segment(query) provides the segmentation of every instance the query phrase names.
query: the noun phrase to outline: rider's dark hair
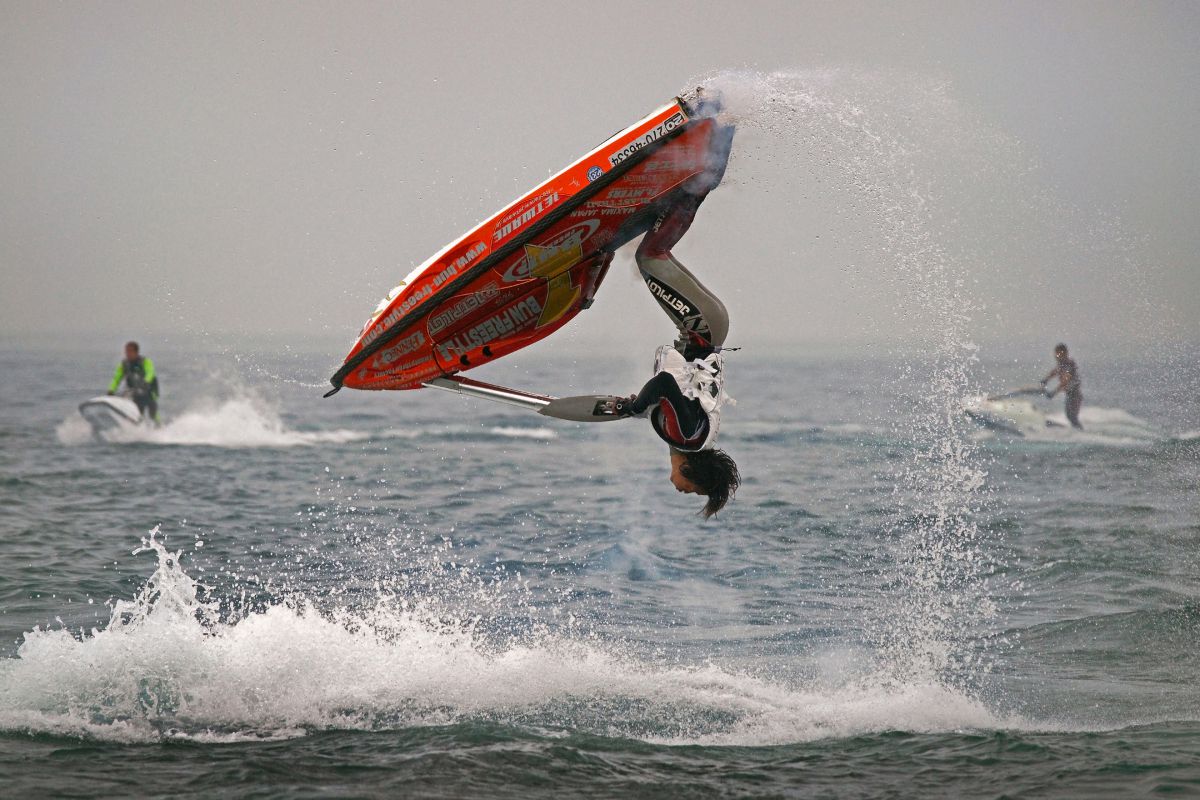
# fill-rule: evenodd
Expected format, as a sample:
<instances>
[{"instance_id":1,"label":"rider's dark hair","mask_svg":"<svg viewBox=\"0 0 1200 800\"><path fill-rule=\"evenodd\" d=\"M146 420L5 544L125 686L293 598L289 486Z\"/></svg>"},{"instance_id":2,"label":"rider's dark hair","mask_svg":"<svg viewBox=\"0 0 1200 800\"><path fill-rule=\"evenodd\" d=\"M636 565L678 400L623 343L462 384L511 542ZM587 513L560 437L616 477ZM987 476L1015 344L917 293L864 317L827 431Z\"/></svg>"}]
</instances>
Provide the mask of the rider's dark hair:
<instances>
[{"instance_id":1,"label":"rider's dark hair","mask_svg":"<svg viewBox=\"0 0 1200 800\"><path fill-rule=\"evenodd\" d=\"M1060 343L1055 346L1054 351L1055 353L1064 352L1064 353L1068 351L1067 345L1063 343Z\"/></svg>"},{"instance_id":2,"label":"rider's dark hair","mask_svg":"<svg viewBox=\"0 0 1200 800\"><path fill-rule=\"evenodd\" d=\"M127 348L132 348L136 352L140 353L140 349L139 344L135 341L128 341L125 346Z\"/></svg>"},{"instance_id":3,"label":"rider's dark hair","mask_svg":"<svg viewBox=\"0 0 1200 800\"><path fill-rule=\"evenodd\" d=\"M709 499L702 512L707 519L722 509L739 487L741 478L736 464L730 456L722 450L710 449L685 453L685 460L680 470L683 476L698 486Z\"/></svg>"}]
</instances>

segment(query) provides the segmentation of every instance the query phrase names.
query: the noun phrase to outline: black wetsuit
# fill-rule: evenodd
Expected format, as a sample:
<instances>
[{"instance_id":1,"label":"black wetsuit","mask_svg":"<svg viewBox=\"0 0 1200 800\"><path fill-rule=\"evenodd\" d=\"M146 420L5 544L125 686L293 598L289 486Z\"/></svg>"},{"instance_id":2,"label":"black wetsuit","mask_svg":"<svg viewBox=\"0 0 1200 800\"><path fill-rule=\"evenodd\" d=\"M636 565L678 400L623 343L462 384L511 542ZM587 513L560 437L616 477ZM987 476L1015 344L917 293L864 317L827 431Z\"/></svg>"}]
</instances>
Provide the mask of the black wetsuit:
<instances>
[{"instance_id":1,"label":"black wetsuit","mask_svg":"<svg viewBox=\"0 0 1200 800\"><path fill-rule=\"evenodd\" d=\"M1071 425L1077 429L1082 429L1079 415L1083 401L1082 386L1077 365L1073 359L1066 358L1058 367L1060 378L1066 379L1064 388L1065 398L1065 414Z\"/></svg>"},{"instance_id":2,"label":"black wetsuit","mask_svg":"<svg viewBox=\"0 0 1200 800\"><path fill-rule=\"evenodd\" d=\"M680 333L674 346L687 361L705 358L724 342L728 326L728 318L723 304L674 258L671 251L689 229L703 200L721 177L705 173L694 179L674 196L669 204L663 207L637 249L635 257L647 286L658 304L671 318ZM675 377L670 372L659 372L647 382L626 412L639 416L650 410L649 418L655 432L670 446L687 450L697 449L708 438L710 422L698 399L685 397ZM673 277L664 279L664 271Z\"/></svg>"},{"instance_id":3,"label":"black wetsuit","mask_svg":"<svg viewBox=\"0 0 1200 800\"><path fill-rule=\"evenodd\" d=\"M650 409L650 422L656 433L669 445L682 448L692 448L705 440L709 430L709 421L698 399L689 399L684 396L674 376L667 372L660 372L647 382L627 409L634 415L640 415Z\"/></svg>"}]
</instances>

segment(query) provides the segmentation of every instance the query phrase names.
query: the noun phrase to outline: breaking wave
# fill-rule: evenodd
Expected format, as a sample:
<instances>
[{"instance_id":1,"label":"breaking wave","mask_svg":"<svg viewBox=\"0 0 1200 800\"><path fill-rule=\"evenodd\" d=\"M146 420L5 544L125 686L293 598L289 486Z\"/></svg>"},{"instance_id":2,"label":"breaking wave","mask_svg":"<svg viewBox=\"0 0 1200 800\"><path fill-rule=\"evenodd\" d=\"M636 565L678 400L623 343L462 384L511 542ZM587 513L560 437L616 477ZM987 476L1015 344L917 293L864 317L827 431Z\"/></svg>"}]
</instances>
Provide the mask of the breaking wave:
<instances>
[{"instance_id":1,"label":"breaking wave","mask_svg":"<svg viewBox=\"0 0 1200 800\"><path fill-rule=\"evenodd\" d=\"M970 696L934 683L899 685L856 681L838 687L791 686L709 665L690 667L650 663L587 634L544 631L499 641L482 633L479 616L436 613L433 606L381 593L373 608L320 610L303 599L278 602L241 615L225 615L157 537L157 528L136 552L153 552L158 566L133 600L114 602L107 626L89 631L35 629L25 635L16 657L0 664L0 729L130 742L167 740L226 741L289 738L320 730L387 730L479 720L540 730L567 729L669 744L768 745L891 730L928 732L1025 726L1020 719L998 716Z\"/></svg>"}]
</instances>

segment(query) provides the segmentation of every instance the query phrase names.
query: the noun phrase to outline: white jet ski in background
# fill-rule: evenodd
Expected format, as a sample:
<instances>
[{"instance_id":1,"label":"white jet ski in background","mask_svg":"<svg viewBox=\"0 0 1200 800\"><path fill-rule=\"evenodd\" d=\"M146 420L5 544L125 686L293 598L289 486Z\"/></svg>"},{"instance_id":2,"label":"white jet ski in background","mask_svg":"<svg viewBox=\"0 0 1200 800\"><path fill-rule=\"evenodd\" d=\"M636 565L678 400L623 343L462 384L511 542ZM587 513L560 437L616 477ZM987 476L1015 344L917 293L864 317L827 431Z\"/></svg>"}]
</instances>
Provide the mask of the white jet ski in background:
<instances>
[{"instance_id":1,"label":"white jet ski in background","mask_svg":"<svg viewBox=\"0 0 1200 800\"><path fill-rule=\"evenodd\" d=\"M90 425L94 435L100 435L121 428L131 428L143 425L143 417L135 402L130 397L113 395L102 395L90 399L80 404L79 413Z\"/></svg>"},{"instance_id":2,"label":"white jet ski in background","mask_svg":"<svg viewBox=\"0 0 1200 800\"><path fill-rule=\"evenodd\" d=\"M963 405L964 414L982 427L1018 436L1036 433L1051 428L1067 428L1061 422L1051 419L1047 413L1036 406L1030 398L1047 398L1047 391L1042 385L1022 388L995 395L984 395L967 398Z\"/></svg>"}]
</instances>

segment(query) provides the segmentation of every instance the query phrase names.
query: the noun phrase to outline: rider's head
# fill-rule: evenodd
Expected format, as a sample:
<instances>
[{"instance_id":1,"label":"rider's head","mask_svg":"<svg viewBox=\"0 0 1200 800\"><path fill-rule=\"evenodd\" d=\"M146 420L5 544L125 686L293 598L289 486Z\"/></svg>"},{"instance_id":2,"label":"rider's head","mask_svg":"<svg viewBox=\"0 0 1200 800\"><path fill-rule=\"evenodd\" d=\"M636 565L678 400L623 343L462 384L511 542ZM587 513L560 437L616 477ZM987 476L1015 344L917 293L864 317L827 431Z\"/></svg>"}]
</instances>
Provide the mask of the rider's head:
<instances>
[{"instance_id":1,"label":"rider's head","mask_svg":"<svg viewBox=\"0 0 1200 800\"><path fill-rule=\"evenodd\" d=\"M139 354L139 344L135 341L130 341L125 344L125 358L131 360L137 358Z\"/></svg>"},{"instance_id":2,"label":"rider's head","mask_svg":"<svg viewBox=\"0 0 1200 800\"><path fill-rule=\"evenodd\" d=\"M1055 346L1054 350L1054 354L1056 358L1063 358L1067 357L1068 353L1068 349L1066 345L1062 343L1060 343Z\"/></svg>"},{"instance_id":3,"label":"rider's head","mask_svg":"<svg viewBox=\"0 0 1200 800\"><path fill-rule=\"evenodd\" d=\"M711 449L694 452L671 451L671 480L677 491L705 495L709 500L701 513L707 518L721 510L740 485L740 476L736 463L722 450Z\"/></svg>"}]
</instances>

